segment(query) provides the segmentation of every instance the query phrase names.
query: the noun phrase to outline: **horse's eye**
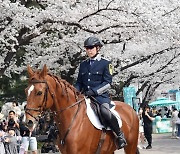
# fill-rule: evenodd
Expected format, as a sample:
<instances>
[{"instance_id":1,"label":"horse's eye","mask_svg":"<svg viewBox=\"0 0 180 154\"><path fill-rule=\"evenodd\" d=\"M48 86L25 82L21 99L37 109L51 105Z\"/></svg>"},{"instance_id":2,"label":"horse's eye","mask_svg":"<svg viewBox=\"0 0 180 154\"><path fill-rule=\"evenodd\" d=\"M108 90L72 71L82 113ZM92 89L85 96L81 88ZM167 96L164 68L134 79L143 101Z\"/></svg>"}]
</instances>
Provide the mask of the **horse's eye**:
<instances>
[{"instance_id":1,"label":"horse's eye","mask_svg":"<svg viewBox=\"0 0 180 154\"><path fill-rule=\"evenodd\" d=\"M37 95L41 95L42 93L42 91L38 91L37 94Z\"/></svg>"}]
</instances>

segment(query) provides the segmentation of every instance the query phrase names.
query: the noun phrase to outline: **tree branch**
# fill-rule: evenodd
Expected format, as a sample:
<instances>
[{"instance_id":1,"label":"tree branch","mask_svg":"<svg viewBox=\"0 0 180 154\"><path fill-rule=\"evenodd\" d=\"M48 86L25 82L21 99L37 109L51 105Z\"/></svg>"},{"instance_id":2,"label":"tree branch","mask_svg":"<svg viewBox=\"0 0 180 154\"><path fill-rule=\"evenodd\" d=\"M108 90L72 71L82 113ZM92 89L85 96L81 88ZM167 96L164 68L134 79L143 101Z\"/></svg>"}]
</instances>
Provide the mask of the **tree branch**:
<instances>
[{"instance_id":1,"label":"tree branch","mask_svg":"<svg viewBox=\"0 0 180 154\"><path fill-rule=\"evenodd\" d=\"M4 60L4 67L0 69L0 76L2 76L7 68L9 67L10 63L10 62L15 54L17 53L14 52L8 52Z\"/></svg>"},{"instance_id":2,"label":"tree branch","mask_svg":"<svg viewBox=\"0 0 180 154\"><path fill-rule=\"evenodd\" d=\"M147 55L147 56L142 58L137 61L123 67L121 67L121 71L125 70L126 69L141 63L143 63L143 62L148 60L152 57L157 56L155 55L160 55L167 51L171 51L171 50L180 48L180 47L170 47L168 48L167 48L156 53L150 54L152 55Z\"/></svg>"},{"instance_id":3,"label":"tree branch","mask_svg":"<svg viewBox=\"0 0 180 154\"><path fill-rule=\"evenodd\" d=\"M162 15L163 16L165 16L179 9L180 9L179 5L178 7L177 7L170 11Z\"/></svg>"},{"instance_id":4,"label":"tree branch","mask_svg":"<svg viewBox=\"0 0 180 154\"><path fill-rule=\"evenodd\" d=\"M122 11L122 12L124 11L118 8L110 8L104 7L106 8L99 9L96 11L92 13L85 16L78 21L79 22L80 22L85 19L98 14L99 12L106 11L118 11L118 12Z\"/></svg>"}]
</instances>

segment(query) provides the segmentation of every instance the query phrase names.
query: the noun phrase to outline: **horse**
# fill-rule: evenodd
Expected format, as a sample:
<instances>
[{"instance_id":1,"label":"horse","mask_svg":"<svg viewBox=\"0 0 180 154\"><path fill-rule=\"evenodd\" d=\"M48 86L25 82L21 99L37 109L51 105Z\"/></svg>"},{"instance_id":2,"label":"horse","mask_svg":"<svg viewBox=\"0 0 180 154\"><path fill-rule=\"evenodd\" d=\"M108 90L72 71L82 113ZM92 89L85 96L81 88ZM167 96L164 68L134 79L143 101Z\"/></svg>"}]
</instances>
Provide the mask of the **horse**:
<instances>
[{"instance_id":1,"label":"horse","mask_svg":"<svg viewBox=\"0 0 180 154\"><path fill-rule=\"evenodd\" d=\"M48 72L48 68L45 64L42 70L33 70L28 64L27 70L29 77L28 86L25 90L27 96L26 117L27 123L30 119L33 123L37 123L39 118L47 111L53 113L54 119L58 128L58 132L59 132L57 140L58 147L62 154L102 154L114 154L114 152L117 148L114 135L112 131L108 130L105 131L97 129L92 125L86 113L85 96L77 91L75 87L65 80L53 74ZM140 152L137 147L139 130L139 120L137 115L133 108L124 102L114 101L115 105L115 109L121 117L122 121L122 130L124 134L128 144L124 147L124 152L127 154L135 154Z\"/></svg>"}]
</instances>

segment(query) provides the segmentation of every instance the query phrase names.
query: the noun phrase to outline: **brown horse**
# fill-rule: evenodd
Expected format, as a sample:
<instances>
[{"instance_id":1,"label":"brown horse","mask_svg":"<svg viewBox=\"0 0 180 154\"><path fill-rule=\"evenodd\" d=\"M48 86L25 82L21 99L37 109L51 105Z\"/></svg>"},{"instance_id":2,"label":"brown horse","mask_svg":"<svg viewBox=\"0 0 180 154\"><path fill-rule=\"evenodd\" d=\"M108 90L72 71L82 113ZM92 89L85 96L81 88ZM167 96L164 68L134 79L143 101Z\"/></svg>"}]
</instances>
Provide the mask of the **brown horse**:
<instances>
[{"instance_id":1,"label":"brown horse","mask_svg":"<svg viewBox=\"0 0 180 154\"><path fill-rule=\"evenodd\" d=\"M38 71L33 71L29 65L27 69L29 76L29 83L26 89L27 98L26 117L26 121L31 120L34 122L39 119L40 115L41 117L45 111L50 110L54 115L54 119L56 122L59 132L57 143L62 154L93 154L97 153L104 154L113 154L116 149L116 145L112 131L106 131L104 137L102 131L95 128L91 123L87 116L86 111L86 106L83 94L78 93L75 88L66 81L61 79L60 78L49 73L45 64L43 69ZM124 133L127 141L127 145L124 149L126 154L134 154L138 153L137 144L138 140L139 128L139 122L138 117L135 111L128 105L122 102L115 101L116 106L115 110L119 113L122 120L122 130ZM104 139L104 142L102 142L102 135Z\"/></svg>"}]
</instances>

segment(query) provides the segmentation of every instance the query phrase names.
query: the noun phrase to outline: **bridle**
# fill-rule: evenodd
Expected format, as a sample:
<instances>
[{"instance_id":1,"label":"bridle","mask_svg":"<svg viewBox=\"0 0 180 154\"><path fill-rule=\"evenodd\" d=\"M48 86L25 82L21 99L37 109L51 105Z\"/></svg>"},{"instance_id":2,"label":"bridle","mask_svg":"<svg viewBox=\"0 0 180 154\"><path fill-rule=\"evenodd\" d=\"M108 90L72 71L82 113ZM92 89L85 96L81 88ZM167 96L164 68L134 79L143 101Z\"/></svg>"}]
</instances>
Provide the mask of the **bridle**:
<instances>
[{"instance_id":1,"label":"bridle","mask_svg":"<svg viewBox=\"0 0 180 154\"><path fill-rule=\"evenodd\" d=\"M25 109L25 113L29 114L32 117L37 121L39 121L39 117L40 119L41 117L45 112L46 107L47 103L48 93L48 90L53 100L53 103L56 103L55 99L54 94L50 92L49 87L47 81L43 81L33 80L28 83L30 83L34 84L41 83L45 83L46 85L46 87L43 100L42 105L37 108L27 108ZM60 142L63 146L65 144L65 140L67 136L71 129L73 122L74 122L77 115L79 111L80 107L80 103L84 100L86 99L84 97L82 98L71 105L58 111L54 111L52 112L56 115L58 113L60 114L66 110L71 108L77 105L78 105L78 107L73 117L65 134L63 138ZM35 111L40 113L40 116L39 114L38 118L31 114L29 111Z\"/></svg>"},{"instance_id":2,"label":"bridle","mask_svg":"<svg viewBox=\"0 0 180 154\"><path fill-rule=\"evenodd\" d=\"M30 115L32 117L37 121L39 121L39 117L40 118L39 116L38 118L31 114L29 111L35 111L40 113L40 117L42 115L44 114L45 107L46 109L47 101L49 87L47 83L47 81L31 80L33 81L28 82L34 84L41 83L45 83L46 85L44 96L42 105L37 108L27 108L26 106L25 113L26 113Z\"/></svg>"}]
</instances>

